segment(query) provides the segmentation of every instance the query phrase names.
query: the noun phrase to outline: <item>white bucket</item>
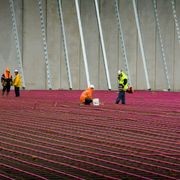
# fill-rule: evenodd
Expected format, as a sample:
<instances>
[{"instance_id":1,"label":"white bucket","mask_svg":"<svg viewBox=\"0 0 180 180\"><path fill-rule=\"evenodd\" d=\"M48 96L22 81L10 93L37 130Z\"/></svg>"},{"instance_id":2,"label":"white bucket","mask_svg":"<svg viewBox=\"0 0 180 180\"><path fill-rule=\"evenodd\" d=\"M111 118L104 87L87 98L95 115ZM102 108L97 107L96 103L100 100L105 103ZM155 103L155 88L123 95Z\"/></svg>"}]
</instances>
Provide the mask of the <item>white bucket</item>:
<instances>
[{"instance_id":1,"label":"white bucket","mask_svg":"<svg viewBox=\"0 0 180 180\"><path fill-rule=\"evenodd\" d=\"M95 106L99 106L100 104L99 99L98 98L94 98L93 101L93 105Z\"/></svg>"}]
</instances>

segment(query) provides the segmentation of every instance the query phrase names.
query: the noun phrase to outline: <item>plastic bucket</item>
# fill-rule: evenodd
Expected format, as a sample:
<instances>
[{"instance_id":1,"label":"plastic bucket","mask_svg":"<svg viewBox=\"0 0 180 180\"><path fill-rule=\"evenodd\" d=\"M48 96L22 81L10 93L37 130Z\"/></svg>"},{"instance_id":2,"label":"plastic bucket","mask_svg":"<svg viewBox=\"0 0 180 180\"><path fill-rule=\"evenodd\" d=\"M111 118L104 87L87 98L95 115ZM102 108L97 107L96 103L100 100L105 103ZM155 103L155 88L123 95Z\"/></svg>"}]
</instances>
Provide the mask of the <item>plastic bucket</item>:
<instances>
[{"instance_id":1,"label":"plastic bucket","mask_svg":"<svg viewBox=\"0 0 180 180\"><path fill-rule=\"evenodd\" d=\"M98 98L94 98L93 101L93 105L95 106L99 106L100 104L99 99Z\"/></svg>"}]
</instances>

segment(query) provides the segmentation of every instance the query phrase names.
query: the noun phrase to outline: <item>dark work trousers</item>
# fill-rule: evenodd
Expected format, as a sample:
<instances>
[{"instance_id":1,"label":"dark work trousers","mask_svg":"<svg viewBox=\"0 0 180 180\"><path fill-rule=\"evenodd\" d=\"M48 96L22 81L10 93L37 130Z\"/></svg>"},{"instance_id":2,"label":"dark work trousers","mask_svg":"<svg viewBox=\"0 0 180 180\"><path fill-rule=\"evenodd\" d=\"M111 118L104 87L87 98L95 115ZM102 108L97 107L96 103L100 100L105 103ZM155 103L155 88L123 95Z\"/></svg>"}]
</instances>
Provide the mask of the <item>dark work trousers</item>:
<instances>
[{"instance_id":1,"label":"dark work trousers","mask_svg":"<svg viewBox=\"0 0 180 180\"><path fill-rule=\"evenodd\" d=\"M117 104L121 101L122 104L125 104L125 91L119 91L118 96L116 100L116 104Z\"/></svg>"},{"instance_id":2,"label":"dark work trousers","mask_svg":"<svg viewBox=\"0 0 180 180\"><path fill-rule=\"evenodd\" d=\"M86 98L84 104L86 105L90 105L91 102L92 104L92 99L88 98Z\"/></svg>"},{"instance_id":3,"label":"dark work trousers","mask_svg":"<svg viewBox=\"0 0 180 180\"><path fill-rule=\"evenodd\" d=\"M20 96L20 88L15 86L14 88L15 92L15 96L18 97Z\"/></svg>"},{"instance_id":4,"label":"dark work trousers","mask_svg":"<svg viewBox=\"0 0 180 180\"><path fill-rule=\"evenodd\" d=\"M10 84L5 85L7 86L3 86L2 93L3 96L6 90L8 96L8 94L9 94L11 86L10 85Z\"/></svg>"}]
</instances>

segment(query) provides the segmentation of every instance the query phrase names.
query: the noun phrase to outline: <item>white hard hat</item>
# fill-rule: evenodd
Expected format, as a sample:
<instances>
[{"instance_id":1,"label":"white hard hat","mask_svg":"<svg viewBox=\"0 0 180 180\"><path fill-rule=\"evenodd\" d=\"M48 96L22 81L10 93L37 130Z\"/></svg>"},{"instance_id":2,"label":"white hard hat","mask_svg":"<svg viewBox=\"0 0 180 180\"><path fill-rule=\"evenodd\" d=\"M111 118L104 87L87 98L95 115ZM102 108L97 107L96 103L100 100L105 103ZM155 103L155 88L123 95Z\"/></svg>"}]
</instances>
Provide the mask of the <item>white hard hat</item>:
<instances>
[{"instance_id":1,"label":"white hard hat","mask_svg":"<svg viewBox=\"0 0 180 180\"><path fill-rule=\"evenodd\" d=\"M121 70L118 70L118 75L121 74Z\"/></svg>"},{"instance_id":2,"label":"white hard hat","mask_svg":"<svg viewBox=\"0 0 180 180\"><path fill-rule=\"evenodd\" d=\"M91 84L89 87L93 89L94 89L94 85Z\"/></svg>"},{"instance_id":3,"label":"white hard hat","mask_svg":"<svg viewBox=\"0 0 180 180\"><path fill-rule=\"evenodd\" d=\"M15 68L14 72L18 72L17 68L16 70Z\"/></svg>"}]
</instances>

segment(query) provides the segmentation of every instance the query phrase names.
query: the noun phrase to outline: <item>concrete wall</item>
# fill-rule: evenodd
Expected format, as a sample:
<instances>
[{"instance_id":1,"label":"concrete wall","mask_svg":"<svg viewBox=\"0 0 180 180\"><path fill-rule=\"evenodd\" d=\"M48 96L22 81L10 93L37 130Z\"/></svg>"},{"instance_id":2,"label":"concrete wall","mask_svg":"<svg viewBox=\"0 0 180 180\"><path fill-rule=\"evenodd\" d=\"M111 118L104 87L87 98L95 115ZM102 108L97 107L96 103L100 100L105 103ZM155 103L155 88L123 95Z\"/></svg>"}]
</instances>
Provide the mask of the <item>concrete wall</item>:
<instances>
[{"instance_id":1,"label":"concrete wall","mask_svg":"<svg viewBox=\"0 0 180 180\"><path fill-rule=\"evenodd\" d=\"M0 0L0 38L0 69L2 73L7 66L10 68L15 68L17 67L16 56L16 51L14 37L12 29L12 25L11 18L10 10L9 6L8 1L2 0ZM20 20L16 22L19 24L20 31L21 29L21 23L19 23ZM18 15L18 19L20 19L20 18ZM19 13L17 14L19 15Z\"/></svg>"},{"instance_id":2,"label":"concrete wall","mask_svg":"<svg viewBox=\"0 0 180 180\"><path fill-rule=\"evenodd\" d=\"M43 43L41 33L39 11L37 0L15 0L15 8L22 59L26 89L47 89L47 79L43 48ZM136 0L141 29L150 85L152 90L158 90L167 89L167 83L164 71L164 67L162 62L156 24L154 18L153 5L151 0ZM90 82L95 85L96 89L108 89L108 85L105 70L95 8L94 0L80 0L79 4L86 51ZM52 86L53 89L68 89L69 86L63 47L61 27L57 9L57 0L42 0L43 4L43 8L47 38L49 64ZM147 89L145 75L138 37L133 8L132 0L119 0L119 7L120 11L129 67L133 89ZM63 11L70 65L73 89L84 89L87 84L78 24L75 4L75 0L62 0ZM99 0L99 7L103 34L107 58L107 61L112 89L117 89L117 82L116 78L118 69L124 68L122 52L114 8L114 0ZM157 0L157 5L161 30L165 52L171 89L175 91L180 91L180 82L178 77L180 76L180 63L179 59L180 53L179 49L180 47L177 37L170 1L164 0ZM14 36L12 29L12 23L9 5L9 1L5 0L0 0L0 71L3 72L6 67L10 67L12 71L18 66ZM176 7L178 19L180 19L180 2L176 0Z\"/></svg>"}]
</instances>

